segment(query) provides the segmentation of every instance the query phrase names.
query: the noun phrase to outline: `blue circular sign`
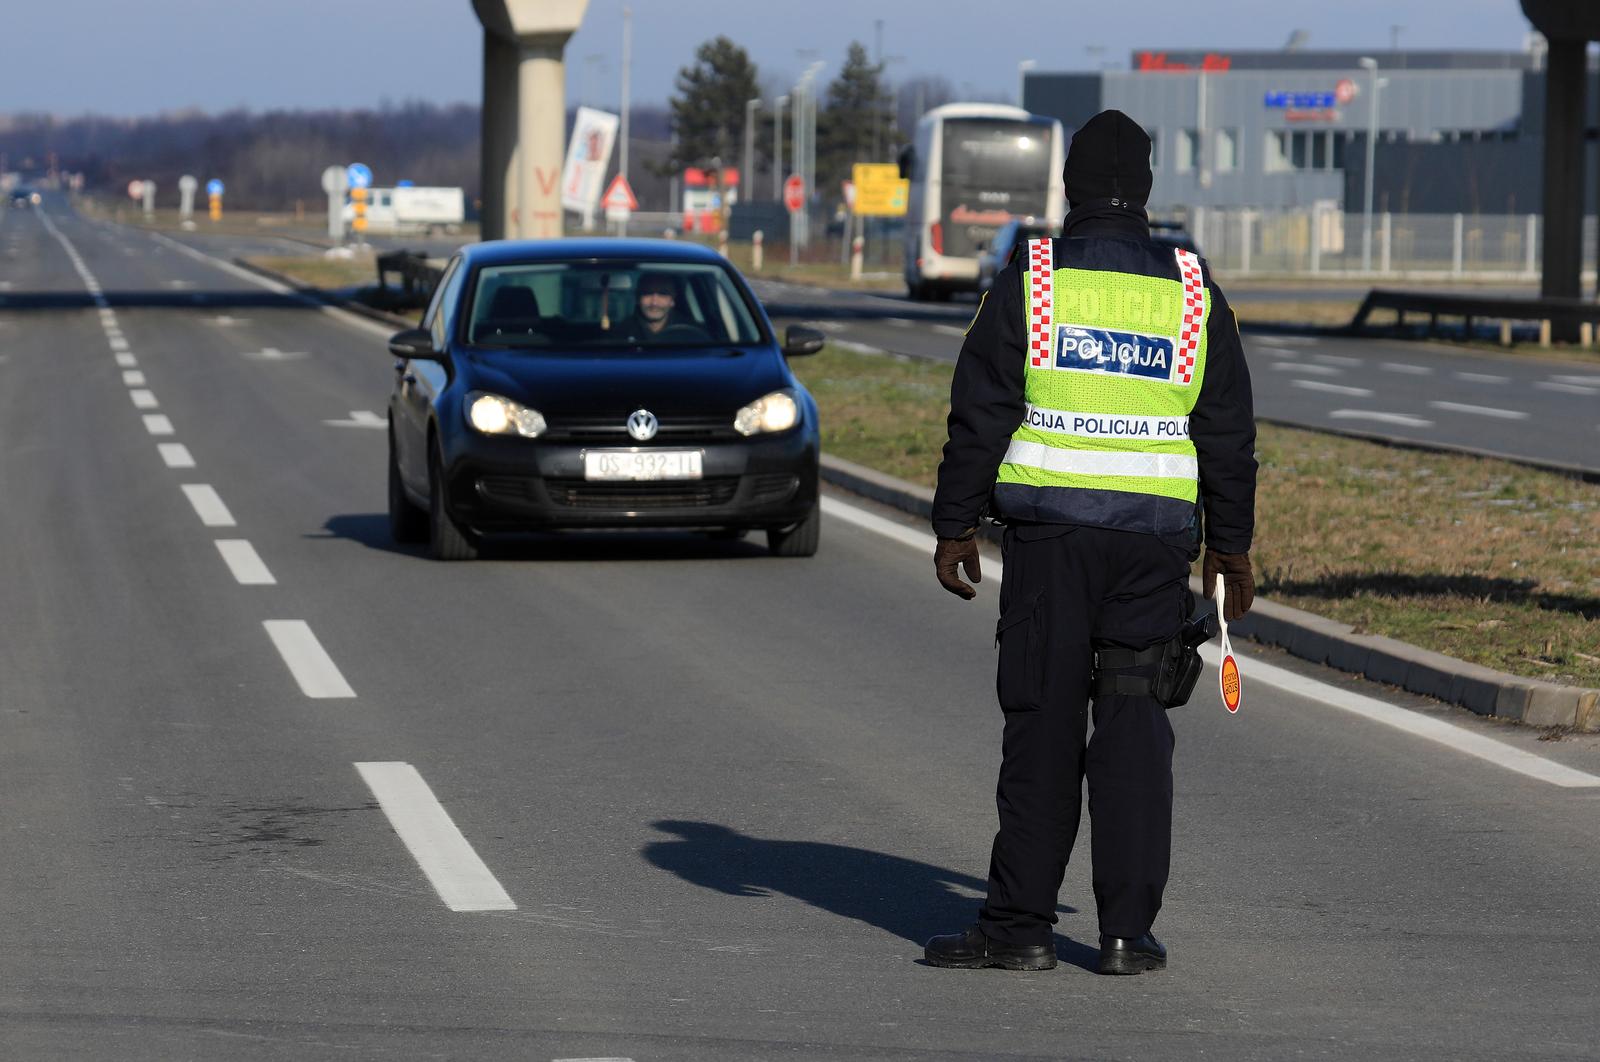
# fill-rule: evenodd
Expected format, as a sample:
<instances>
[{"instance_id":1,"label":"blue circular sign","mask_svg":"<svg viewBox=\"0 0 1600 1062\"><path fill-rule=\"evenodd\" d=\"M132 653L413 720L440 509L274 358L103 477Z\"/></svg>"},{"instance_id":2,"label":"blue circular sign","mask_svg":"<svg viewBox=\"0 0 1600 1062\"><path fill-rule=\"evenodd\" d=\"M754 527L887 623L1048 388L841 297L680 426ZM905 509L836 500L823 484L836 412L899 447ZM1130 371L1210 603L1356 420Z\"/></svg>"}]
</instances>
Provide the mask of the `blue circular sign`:
<instances>
[{"instance_id":1,"label":"blue circular sign","mask_svg":"<svg viewBox=\"0 0 1600 1062\"><path fill-rule=\"evenodd\" d=\"M351 188L364 189L370 187L372 180L372 173L369 167L361 163L352 163L347 168L347 175L348 183Z\"/></svg>"},{"instance_id":2,"label":"blue circular sign","mask_svg":"<svg viewBox=\"0 0 1600 1062\"><path fill-rule=\"evenodd\" d=\"M224 183L219 179L213 178L208 181L206 187L207 194L213 196L221 196L224 192Z\"/></svg>"}]
</instances>

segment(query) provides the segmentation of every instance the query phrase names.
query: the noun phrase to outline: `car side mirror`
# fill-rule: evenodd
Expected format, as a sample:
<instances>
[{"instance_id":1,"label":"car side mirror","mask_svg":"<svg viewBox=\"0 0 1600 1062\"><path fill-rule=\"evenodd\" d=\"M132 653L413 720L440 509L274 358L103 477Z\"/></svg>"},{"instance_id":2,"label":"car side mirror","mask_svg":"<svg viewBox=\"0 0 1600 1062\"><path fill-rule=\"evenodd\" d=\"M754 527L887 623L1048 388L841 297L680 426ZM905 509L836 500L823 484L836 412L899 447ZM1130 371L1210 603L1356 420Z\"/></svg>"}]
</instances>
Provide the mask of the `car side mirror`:
<instances>
[{"instance_id":1,"label":"car side mirror","mask_svg":"<svg viewBox=\"0 0 1600 1062\"><path fill-rule=\"evenodd\" d=\"M437 361L442 359L442 353L434 349L432 333L428 330L417 328L400 331L391 336L388 342L388 348L391 354L400 358Z\"/></svg>"},{"instance_id":2,"label":"car side mirror","mask_svg":"<svg viewBox=\"0 0 1600 1062\"><path fill-rule=\"evenodd\" d=\"M815 354L823 348L827 337L819 330L801 325L790 325L786 330L782 353L787 357L791 357Z\"/></svg>"}]
</instances>

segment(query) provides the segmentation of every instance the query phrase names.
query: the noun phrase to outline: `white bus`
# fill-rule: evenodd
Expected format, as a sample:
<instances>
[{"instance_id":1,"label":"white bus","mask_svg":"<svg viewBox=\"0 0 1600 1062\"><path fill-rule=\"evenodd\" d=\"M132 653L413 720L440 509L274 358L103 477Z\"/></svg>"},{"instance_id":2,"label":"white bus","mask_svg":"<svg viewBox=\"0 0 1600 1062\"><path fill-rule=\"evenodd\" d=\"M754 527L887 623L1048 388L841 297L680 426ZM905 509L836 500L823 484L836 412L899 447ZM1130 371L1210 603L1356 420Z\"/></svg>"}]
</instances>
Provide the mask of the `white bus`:
<instances>
[{"instance_id":1,"label":"white bus","mask_svg":"<svg viewBox=\"0 0 1600 1062\"><path fill-rule=\"evenodd\" d=\"M1056 228L1065 214L1063 182L1064 138L1060 122L1011 106L991 104L955 103L933 108L919 120L912 144L900 156L901 173L911 181L905 230L904 277L912 299L942 299L957 291L976 291L979 283L978 255L1003 223L1015 217L1033 216Z\"/></svg>"}]
</instances>

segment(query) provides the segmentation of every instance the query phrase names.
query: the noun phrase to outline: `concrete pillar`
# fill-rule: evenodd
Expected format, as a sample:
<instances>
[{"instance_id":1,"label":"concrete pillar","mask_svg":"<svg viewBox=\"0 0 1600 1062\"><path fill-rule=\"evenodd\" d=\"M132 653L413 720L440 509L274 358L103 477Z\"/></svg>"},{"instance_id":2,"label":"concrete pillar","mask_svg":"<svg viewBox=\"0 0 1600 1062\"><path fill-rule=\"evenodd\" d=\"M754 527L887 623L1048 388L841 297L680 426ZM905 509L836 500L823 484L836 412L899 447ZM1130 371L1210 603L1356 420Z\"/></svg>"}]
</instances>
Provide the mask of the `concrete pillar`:
<instances>
[{"instance_id":1,"label":"concrete pillar","mask_svg":"<svg viewBox=\"0 0 1600 1062\"><path fill-rule=\"evenodd\" d=\"M589 0L471 0L485 33L482 138L483 237L550 238L562 236L563 214L559 197L565 145L564 48L580 24Z\"/></svg>"},{"instance_id":2,"label":"concrete pillar","mask_svg":"<svg viewBox=\"0 0 1600 1062\"><path fill-rule=\"evenodd\" d=\"M1549 43L1545 98L1543 209L1544 213L1541 294L1547 297L1579 298L1581 294L1585 96L1584 88L1586 42L1574 39L1552 39ZM1558 326L1556 338L1568 341L1576 339L1576 327Z\"/></svg>"},{"instance_id":3,"label":"concrete pillar","mask_svg":"<svg viewBox=\"0 0 1600 1062\"><path fill-rule=\"evenodd\" d=\"M486 240L506 238L517 230L511 220L516 206L516 150L518 135L518 91L519 51L517 46L486 29L484 33L483 68L483 104L481 120L481 237Z\"/></svg>"}]
</instances>

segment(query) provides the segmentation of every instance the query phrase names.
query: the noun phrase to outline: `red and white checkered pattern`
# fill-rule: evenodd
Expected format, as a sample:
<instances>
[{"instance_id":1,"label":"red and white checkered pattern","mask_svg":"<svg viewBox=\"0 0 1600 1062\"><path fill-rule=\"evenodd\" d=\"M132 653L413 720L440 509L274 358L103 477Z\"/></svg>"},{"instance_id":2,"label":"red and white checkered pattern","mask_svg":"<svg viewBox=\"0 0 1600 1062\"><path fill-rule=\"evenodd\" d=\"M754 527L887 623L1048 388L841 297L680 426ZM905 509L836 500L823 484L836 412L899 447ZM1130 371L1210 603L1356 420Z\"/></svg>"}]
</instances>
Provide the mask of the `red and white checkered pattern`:
<instances>
[{"instance_id":1,"label":"red and white checkered pattern","mask_svg":"<svg viewBox=\"0 0 1600 1062\"><path fill-rule=\"evenodd\" d=\"M1053 241L1049 239L1032 239L1028 245L1029 281L1029 365L1034 368L1046 368L1052 364L1053 356L1052 323L1053 319Z\"/></svg>"},{"instance_id":2,"label":"red and white checkered pattern","mask_svg":"<svg viewBox=\"0 0 1600 1062\"><path fill-rule=\"evenodd\" d=\"M1176 354L1176 382L1185 385L1192 384L1205 313L1205 294L1202 273L1198 256L1188 250L1176 249L1175 253L1183 285L1183 312Z\"/></svg>"}]
</instances>

